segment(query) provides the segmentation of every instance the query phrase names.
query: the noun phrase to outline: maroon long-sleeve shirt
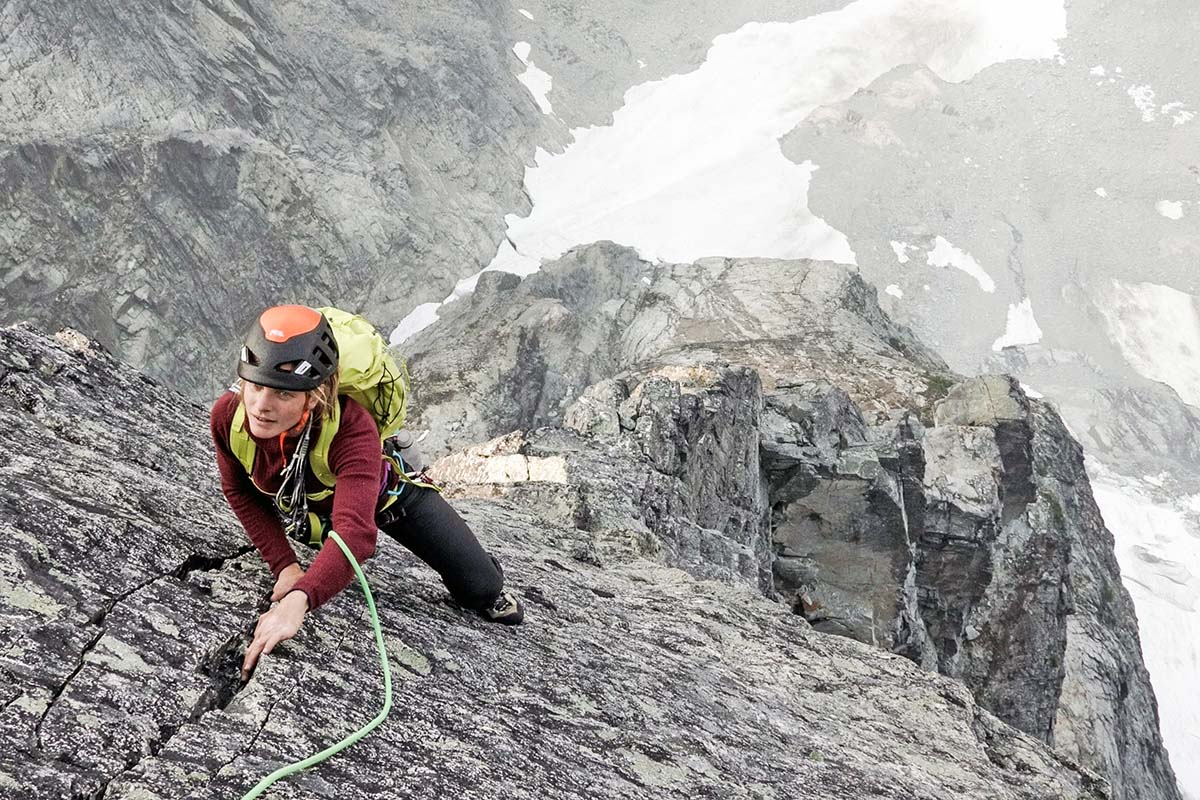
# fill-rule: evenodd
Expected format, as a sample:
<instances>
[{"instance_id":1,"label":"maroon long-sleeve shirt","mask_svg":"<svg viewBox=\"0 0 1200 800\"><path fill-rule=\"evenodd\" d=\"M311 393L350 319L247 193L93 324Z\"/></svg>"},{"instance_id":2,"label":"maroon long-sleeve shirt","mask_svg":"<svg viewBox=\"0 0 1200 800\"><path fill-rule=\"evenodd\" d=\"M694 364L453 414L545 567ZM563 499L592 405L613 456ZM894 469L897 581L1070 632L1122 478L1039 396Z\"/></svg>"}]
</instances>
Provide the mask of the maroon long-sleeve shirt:
<instances>
[{"instance_id":1,"label":"maroon long-sleeve shirt","mask_svg":"<svg viewBox=\"0 0 1200 800\"><path fill-rule=\"evenodd\" d=\"M282 482L281 473L295 450L299 435L286 438L282 448L278 439L253 438L256 448L252 474L247 473L230 448L231 423L240 399L236 393L226 392L212 407L210 422L224 494L248 535L275 576L297 560L274 507L273 499ZM309 502L309 511L331 519L331 527L342 537L360 564L374 553L377 535L376 512L386 497L380 491L386 473L377 425L369 413L354 401L341 396L341 421L329 451L329 465L336 478L335 491L329 499ZM354 577L353 569L339 547L332 545L322 548L294 589L305 592L311 609L315 609L345 588ZM305 486L309 493L324 488L307 464ZM315 443L320 425L315 422L310 440Z\"/></svg>"}]
</instances>

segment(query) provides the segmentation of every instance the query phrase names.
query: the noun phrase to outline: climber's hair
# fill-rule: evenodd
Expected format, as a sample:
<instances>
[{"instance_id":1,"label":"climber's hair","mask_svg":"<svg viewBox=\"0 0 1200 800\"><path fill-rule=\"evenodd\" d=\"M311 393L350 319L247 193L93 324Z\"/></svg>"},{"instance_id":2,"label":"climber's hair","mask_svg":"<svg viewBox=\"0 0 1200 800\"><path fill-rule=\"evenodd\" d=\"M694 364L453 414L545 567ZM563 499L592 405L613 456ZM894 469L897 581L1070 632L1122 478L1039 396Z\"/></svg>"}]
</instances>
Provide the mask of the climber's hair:
<instances>
[{"instance_id":1,"label":"climber's hair","mask_svg":"<svg viewBox=\"0 0 1200 800\"><path fill-rule=\"evenodd\" d=\"M313 413L317 419L329 419L333 417L337 404L340 370L336 370L328 379L315 389L308 392L309 396L314 398Z\"/></svg>"}]
</instances>

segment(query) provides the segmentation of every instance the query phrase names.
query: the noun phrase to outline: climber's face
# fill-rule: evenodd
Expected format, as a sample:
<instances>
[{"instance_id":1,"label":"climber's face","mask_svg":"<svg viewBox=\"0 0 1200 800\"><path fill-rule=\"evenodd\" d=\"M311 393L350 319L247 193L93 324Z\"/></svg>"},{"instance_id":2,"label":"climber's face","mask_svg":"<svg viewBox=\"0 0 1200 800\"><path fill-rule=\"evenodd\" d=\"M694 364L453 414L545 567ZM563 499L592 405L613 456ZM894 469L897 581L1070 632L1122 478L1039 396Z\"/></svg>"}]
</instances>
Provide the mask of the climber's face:
<instances>
[{"instance_id":1,"label":"climber's face","mask_svg":"<svg viewBox=\"0 0 1200 800\"><path fill-rule=\"evenodd\" d=\"M310 409L315 400L310 393L282 390L263 386L243 380L242 395L251 434L258 438L272 438L290 430L299 424L306 410Z\"/></svg>"}]
</instances>

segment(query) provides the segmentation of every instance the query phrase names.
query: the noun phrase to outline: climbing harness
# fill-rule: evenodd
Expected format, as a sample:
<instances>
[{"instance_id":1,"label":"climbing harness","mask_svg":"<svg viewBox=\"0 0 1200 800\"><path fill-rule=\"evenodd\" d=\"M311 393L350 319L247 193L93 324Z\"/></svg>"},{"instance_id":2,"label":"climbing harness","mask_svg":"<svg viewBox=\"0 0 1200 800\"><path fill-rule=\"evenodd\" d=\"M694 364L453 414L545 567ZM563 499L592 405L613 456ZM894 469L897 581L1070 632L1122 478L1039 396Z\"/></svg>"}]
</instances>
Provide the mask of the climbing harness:
<instances>
[{"instance_id":1,"label":"climbing harness","mask_svg":"<svg viewBox=\"0 0 1200 800\"><path fill-rule=\"evenodd\" d=\"M387 718L392 706L392 694L391 677L385 645L375 604L369 586L360 566L348 547L337 533L331 530L328 534L339 546L352 566L363 590L370 613L384 679L384 704L378 715L364 726L337 743L307 758L278 769L265 777L240 799L254 800L275 782L315 765L351 746L371 732Z\"/></svg>"},{"instance_id":2,"label":"climbing harness","mask_svg":"<svg viewBox=\"0 0 1200 800\"><path fill-rule=\"evenodd\" d=\"M396 473L399 480L395 489L386 490L386 494L392 499L384 507L404 496L409 486L430 489L440 493L442 490L419 463L409 464L403 456L404 451L415 452L415 447L411 434L408 434L408 446L400 446L397 441L400 437L394 437L385 442L384 458L390 472Z\"/></svg>"}]
</instances>

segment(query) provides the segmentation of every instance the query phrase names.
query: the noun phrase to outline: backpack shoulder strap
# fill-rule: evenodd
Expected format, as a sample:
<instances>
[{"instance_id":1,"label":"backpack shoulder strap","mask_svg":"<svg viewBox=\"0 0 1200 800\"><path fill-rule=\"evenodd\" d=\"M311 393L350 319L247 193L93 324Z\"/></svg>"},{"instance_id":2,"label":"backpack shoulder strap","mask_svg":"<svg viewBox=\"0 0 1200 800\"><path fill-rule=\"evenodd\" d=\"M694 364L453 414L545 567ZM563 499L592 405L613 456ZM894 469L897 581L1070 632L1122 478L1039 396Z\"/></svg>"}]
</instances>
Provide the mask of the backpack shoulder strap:
<instances>
[{"instance_id":1,"label":"backpack shoulder strap","mask_svg":"<svg viewBox=\"0 0 1200 800\"><path fill-rule=\"evenodd\" d=\"M332 417L324 421L317 439L309 452L309 462L314 474L327 487L333 487L336 479L329 465L329 451L334 437L340 426L341 409L340 404L335 407ZM233 454L248 474L252 474L256 449L256 445L245 429L245 410L243 405L239 403L234 414L230 431L230 447Z\"/></svg>"},{"instance_id":2,"label":"backpack shoulder strap","mask_svg":"<svg viewBox=\"0 0 1200 800\"><path fill-rule=\"evenodd\" d=\"M256 445L245 429L245 407L239 401L232 420L229 439L230 448L233 454L242 465L248 475L253 473L253 466L256 453Z\"/></svg>"},{"instance_id":3,"label":"backpack shoulder strap","mask_svg":"<svg viewBox=\"0 0 1200 800\"><path fill-rule=\"evenodd\" d=\"M329 452L334 438L340 426L341 410L341 402L335 402L332 416L323 421L317 440L311 447L309 453L309 462L315 476L327 487L335 486L336 478L329 465Z\"/></svg>"}]
</instances>

